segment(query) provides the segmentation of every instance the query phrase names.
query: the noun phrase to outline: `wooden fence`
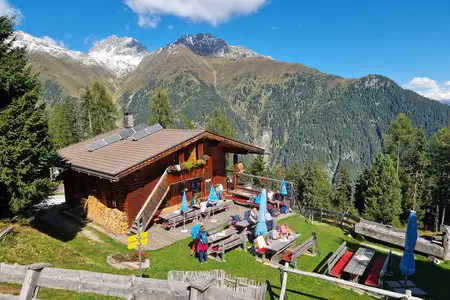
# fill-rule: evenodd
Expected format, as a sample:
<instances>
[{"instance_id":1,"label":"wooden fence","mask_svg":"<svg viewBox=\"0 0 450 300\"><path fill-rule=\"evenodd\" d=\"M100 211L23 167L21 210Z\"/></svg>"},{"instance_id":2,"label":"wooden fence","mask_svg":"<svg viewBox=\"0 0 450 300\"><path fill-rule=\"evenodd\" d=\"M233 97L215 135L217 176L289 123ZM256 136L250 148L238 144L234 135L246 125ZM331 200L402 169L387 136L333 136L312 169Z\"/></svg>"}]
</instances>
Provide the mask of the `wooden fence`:
<instances>
[{"instance_id":1,"label":"wooden fence","mask_svg":"<svg viewBox=\"0 0 450 300\"><path fill-rule=\"evenodd\" d=\"M353 229L357 223L361 221L361 218L349 212L341 212L328 209L306 207L301 209L301 213L313 223L315 220L321 222L330 223L349 229Z\"/></svg>"},{"instance_id":2,"label":"wooden fence","mask_svg":"<svg viewBox=\"0 0 450 300\"><path fill-rule=\"evenodd\" d=\"M232 290L243 297L243 299L265 299L266 284L257 281L228 274L225 271L216 269L217 270L205 271L169 271L168 277L169 281L178 282L189 282L192 280L207 280L215 277L217 286L228 290Z\"/></svg>"},{"instance_id":3,"label":"wooden fence","mask_svg":"<svg viewBox=\"0 0 450 300\"><path fill-rule=\"evenodd\" d=\"M281 288L279 300L285 300L287 282L288 278L288 273L292 273L297 275L301 275L311 277L318 279L323 280L350 287L350 288L365 291L377 295L391 298L396 299L421 300L421 298L416 297L412 296L411 291L406 289L405 294L403 294L386 290L361 284L355 282L344 280L321 274L303 271L296 269L290 268L287 263L285 266L273 264L267 264L271 267L280 270L280 275L282 290Z\"/></svg>"},{"instance_id":4,"label":"wooden fence","mask_svg":"<svg viewBox=\"0 0 450 300\"><path fill-rule=\"evenodd\" d=\"M226 283L217 283L216 277L206 281L199 280L199 278L193 278L183 281L142 278L131 275L119 275L93 272L81 270L75 270L52 268L47 264L34 264L29 266L15 265L0 263L0 282L15 283L22 284L20 296L4 295L0 295L0 297L5 296L9 299L31 299L36 297L40 287L75 291L85 293L92 293L118 297L129 299L150 299L173 300L183 299L198 300L224 300L228 299L233 300L243 300L242 293L222 286ZM244 299L263 299L248 296ZM242 287L245 280L243 280L237 284ZM252 290L257 290L254 288L248 287ZM251 281L248 281L249 287Z\"/></svg>"}]
</instances>

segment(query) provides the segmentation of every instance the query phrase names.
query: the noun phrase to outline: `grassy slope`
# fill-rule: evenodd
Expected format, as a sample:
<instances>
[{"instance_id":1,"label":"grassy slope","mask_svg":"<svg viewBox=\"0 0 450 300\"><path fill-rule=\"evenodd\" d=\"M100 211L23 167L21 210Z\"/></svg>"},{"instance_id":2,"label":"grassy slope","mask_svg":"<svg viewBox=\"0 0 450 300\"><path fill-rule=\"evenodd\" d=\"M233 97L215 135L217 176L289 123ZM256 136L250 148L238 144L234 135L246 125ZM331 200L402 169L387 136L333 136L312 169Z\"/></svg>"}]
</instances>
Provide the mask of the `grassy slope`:
<instances>
[{"instance_id":1,"label":"grassy slope","mask_svg":"<svg viewBox=\"0 0 450 300\"><path fill-rule=\"evenodd\" d=\"M63 235L49 226L40 225L38 230L28 227L17 227L17 235L8 238L4 243L0 243L0 262L27 264L37 262L45 262L50 263L55 267L91 270L90 271L131 274L136 272L113 269L106 264L106 256L118 252L127 253L126 248L98 232L94 232L104 241L100 244L80 234L75 237L68 237ZM268 267L257 261L249 253L239 250L230 251L226 256L227 263L221 263L211 260L207 264L199 265L196 259L189 255L190 251L188 247L189 240L184 240L164 249L150 252L151 268L145 275L152 277L166 279L168 270L206 270L219 268L236 275L267 282L269 290L268 295L269 300L278 298L280 284L278 271ZM300 258L298 265L299 269L310 271L318 271L329 254L336 249L346 239L350 246L357 247L357 241L347 236L338 228L323 224L309 225L301 217L292 217L287 222L296 230L302 233L300 242L308 238L313 231L317 232L318 238L318 249L319 254L315 257L304 256ZM290 275L288 282L288 288L291 299L313 298L318 299L353 299L370 298L366 296L363 297L355 293L332 284L310 278ZM450 263L445 263L438 266L425 262L425 258L419 257L417 265L418 274L411 277L414 282L438 299L445 299L445 282L450 281ZM45 289L38 296L43 299L102 299L106 297ZM395 259L393 266L398 266L398 259ZM41 233L50 232L54 237ZM433 275L433 280L428 279ZM68 240L66 243L60 240Z\"/></svg>"}]
</instances>

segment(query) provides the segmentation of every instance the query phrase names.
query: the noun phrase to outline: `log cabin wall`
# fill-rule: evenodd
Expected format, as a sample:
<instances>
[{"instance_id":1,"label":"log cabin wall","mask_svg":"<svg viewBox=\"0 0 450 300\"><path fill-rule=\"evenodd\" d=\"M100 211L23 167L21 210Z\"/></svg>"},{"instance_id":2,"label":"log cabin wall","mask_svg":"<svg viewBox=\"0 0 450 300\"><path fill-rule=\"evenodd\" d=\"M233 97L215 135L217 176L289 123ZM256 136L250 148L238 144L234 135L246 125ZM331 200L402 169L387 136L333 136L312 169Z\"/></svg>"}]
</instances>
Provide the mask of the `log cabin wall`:
<instances>
[{"instance_id":1,"label":"log cabin wall","mask_svg":"<svg viewBox=\"0 0 450 300\"><path fill-rule=\"evenodd\" d=\"M127 185L122 182L112 182L109 180L99 178L95 176L90 176L86 174L73 171L66 171L64 174L64 185L66 202L73 208L81 207L81 201L83 198L87 199L91 195L96 197L101 203L110 208L116 208L122 211L125 211L125 206L128 190Z\"/></svg>"},{"instance_id":2,"label":"log cabin wall","mask_svg":"<svg viewBox=\"0 0 450 300\"><path fill-rule=\"evenodd\" d=\"M204 153L210 157L207 161L205 167L176 175L170 175L170 182L174 183L165 201L159 210L160 213L163 208L178 206L181 202L183 189L188 188L187 196L189 201L193 195L192 186L192 182L199 182L204 196L208 195L209 191L206 184L206 180L210 180L211 184L221 184L226 188L226 162L225 153L219 142L211 141L206 140L190 145L184 149L166 156L160 159L154 163L144 167L120 179L119 182L112 182L108 180L69 170L65 172L64 181L66 196L66 201L73 207L80 206L82 198L88 198L89 195L93 195L106 206L112 208L116 208L126 213L128 217L128 223L131 226L135 218L166 168L171 165L180 164L186 161L195 159L202 159ZM187 181L182 183L179 181Z\"/></svg>"}]
</instances>

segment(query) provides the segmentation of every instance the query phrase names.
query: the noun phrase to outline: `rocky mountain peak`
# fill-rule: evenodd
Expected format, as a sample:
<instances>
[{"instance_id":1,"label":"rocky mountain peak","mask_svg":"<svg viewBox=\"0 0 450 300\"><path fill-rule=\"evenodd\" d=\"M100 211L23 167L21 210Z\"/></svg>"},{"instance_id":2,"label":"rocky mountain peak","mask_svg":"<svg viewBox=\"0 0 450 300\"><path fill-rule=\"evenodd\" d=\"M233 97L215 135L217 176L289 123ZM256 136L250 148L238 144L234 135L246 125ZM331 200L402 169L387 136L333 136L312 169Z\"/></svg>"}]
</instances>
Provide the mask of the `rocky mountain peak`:
<instances>
[{"instance_id":1,"label":"rocky mountain peak","mask_svg":"<svg viewBox=\"0 0 450 300\"><path fill-rule=\"evenodd\" d=\"M181 44L185 46L195 53L202 56L224 57L238 59L236 58L259 57L265 57L257 53L244 47L240 46L232 46L222 39L214 36L208 33L200 33L198 34L186 34L174 42L168 45L169 47L174 45Z\"/></svg>"},{"instance_id":2,"label":"rocky mountain peak","mask_svg":"<svg viewBox=\"0 0 450 300\"><path fill-rule=\"evenodd\" d=\"M149 53L143 45L133 38L127 37L120 38L114 35L112 35L100 41L96 42L92 48L89 51L88 55L98 61L102 63L119 76L121 76L133 70L137 67L144 57L148 55Z\"/></svg>"}]
</instances>

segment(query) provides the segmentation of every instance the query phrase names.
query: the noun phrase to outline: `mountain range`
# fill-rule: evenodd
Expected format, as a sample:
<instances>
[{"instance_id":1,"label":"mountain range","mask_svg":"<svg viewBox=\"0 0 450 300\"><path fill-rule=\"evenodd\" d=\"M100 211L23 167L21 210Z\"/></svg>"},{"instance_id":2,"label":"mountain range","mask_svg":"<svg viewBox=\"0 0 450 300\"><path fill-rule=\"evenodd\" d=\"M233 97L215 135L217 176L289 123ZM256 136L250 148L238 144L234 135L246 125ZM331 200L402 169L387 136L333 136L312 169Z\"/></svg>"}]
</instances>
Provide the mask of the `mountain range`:
<instances>
[{"instance_id":1,"label":"mountain range","mask_svg":"<svg viewBox=\"0 0 450 300\"><path fill-rule=\"evenodd\" d=\"M388 78L380 75L369 75L356 79L348 79L324 73L301 64L280 62L241 46L233 46L221 39L208 34L185 35L166 46L150 52L134 38L112 36L96 43L88 53L69 50L50 39L37 38L17 30L14 45L27 47L32 70L39 73L44 85L44 98L50 106L64 95L79 97L82 89L96 79L108 86L120 111L133 113L137 123L145 122L148 115L148 94L155 88L162 87L168 91L174 112L186 115L201 127L215 108L220 108L226 115L236 131L236 137L263 147L270 153L271 163L289 164L295 161L303 163L308 159L317 159L323 162L330 175L343 165L349 167L353 174L368 166L376 154L383 150L382 135L388 129L390 121L400 112L404 112L429 135L438 129L450 125L450 106L429 99L401 87Z\"/></svg>"}]
</instances>

